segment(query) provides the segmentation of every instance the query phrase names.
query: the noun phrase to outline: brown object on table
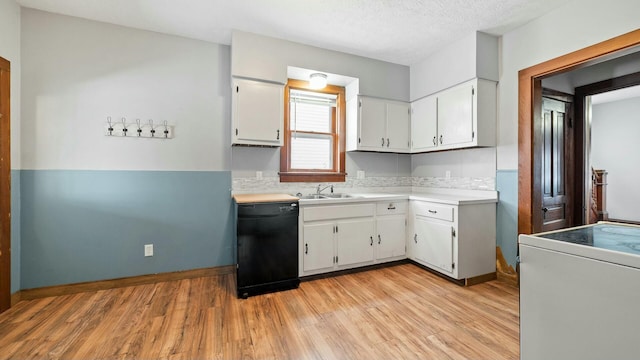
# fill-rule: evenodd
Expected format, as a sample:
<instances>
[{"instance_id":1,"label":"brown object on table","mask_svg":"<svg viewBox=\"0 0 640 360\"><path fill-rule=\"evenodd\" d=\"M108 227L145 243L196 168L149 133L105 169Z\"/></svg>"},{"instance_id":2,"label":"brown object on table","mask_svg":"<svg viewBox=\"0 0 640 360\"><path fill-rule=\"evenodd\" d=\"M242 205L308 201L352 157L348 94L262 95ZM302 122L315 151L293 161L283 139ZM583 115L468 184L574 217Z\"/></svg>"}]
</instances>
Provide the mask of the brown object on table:
<instances>
[{"instance_id":1,"label":"brown object on table","mask_svg":"<svg viewBox=\"0 0 640 360\"><path fill-rule=\"evenodd\" d=\"M300 199L294 196L286 194L236 194L232 196L237 203L257 203L276 202L297 201Z\"/></svg>"},{"instance_id":2,"label":"brown object on table","mask_svg":"<svg viewBox=\"0 0 640 360\"><path fill-rule=\"evenodd\" d=\"M594 223L598 221L604 221L608 220L608 213L606 210L606 191L607 179L606 181L607 174L606 170L598 170L592 169L592 194L590 204L590 210L589 223Z\"/></svg>"}]
</instances>

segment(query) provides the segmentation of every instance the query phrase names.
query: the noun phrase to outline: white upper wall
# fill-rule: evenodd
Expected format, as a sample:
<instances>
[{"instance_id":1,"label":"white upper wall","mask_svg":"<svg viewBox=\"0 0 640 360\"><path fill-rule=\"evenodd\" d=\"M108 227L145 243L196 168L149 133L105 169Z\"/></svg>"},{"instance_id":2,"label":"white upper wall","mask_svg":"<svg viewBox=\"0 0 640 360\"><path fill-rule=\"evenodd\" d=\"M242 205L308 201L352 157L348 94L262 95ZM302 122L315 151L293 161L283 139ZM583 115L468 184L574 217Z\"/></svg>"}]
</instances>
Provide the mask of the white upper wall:
<instances>
[{"instance_id":1,"label":"white upper wall","mask_svg":"<svg viewBox=\"0 0 640 360\"><path fill-rule=\"evenodd\" d=\"M634 0L576 0L507 34L503 35L501 43L501 70L498 88L498 148L497 159L498 169L516 169L518 165L518 71L540 63L609 39L640 28L640 1Z\"/></svg>"},{"instance_id":2,"label":"white upper wall","mask_svg":"<svg viewBox=\"0 0 640 360\"><path fill-rule=\"evenodd\" d=\"M21 9L14 0L0 0L0 56L11 62L11 87L10 85L11 97L10 103L11 111L11 167L14 169L20 169L20 113L21 63L20 40L20 31Z\"/></svg>"},{"instance_id":3,"label":"white upper wall","mask_svg":"<svg viewBox=\"0 0 640 360\"><path fill-rule=\"evenodd\" d=\"M28 9L22 9L22 167L26 169L165 170L228 170L230 166L230 50L227 46L123 27ZM169 140L118 138L104 136L107 115L115 120L126 117L130 125L139 117L144 123L151 119L157 124L165 120L174 126L175 139Z\"/></svg>"},{"instance_id":4,"label":"white upper wall","mask_svg":"<svg viewBox=\"0 0 640 360\"><path fill-rule=\"evenodd\" d=\"M481 32L474 32L447 46L423 61L410 67L410 97L412 101L475 78L498 81L498 38Z\"/></svg>"},{"instance_id":5,"label":"white upper wall","mask_svg":"<svg viewBox=\"0 0 640 360\"><path fill-rule=\"evenodd\" d=\"M231 61L231 70L233 76L243 77L270 81L283 84L287 82L287 67L290 66L335 74L343 75L359 79L359 94L403 101L409 101L409 67L344 53L240 31L234 31L232 36Z\"/></svg>"},{"instance_id":6,"label":"white upper wall","mask_svg":"<svg viewBox=\"0 0 640 360\"><path fill-rule=\"evenodd\" d=\"M639 221L638 206L640 202L640 193L634 191L640 178L640 168L637 163L637 154L640 154L640 143L637 139L640 132L640 120L637 115L640 111L640 97L600 104L592 106L591 143L591 164L594 169L600 169L608 171L606 190L607 194L606 205L610 218L617 219Z\"/></svg>"}]
</instances>

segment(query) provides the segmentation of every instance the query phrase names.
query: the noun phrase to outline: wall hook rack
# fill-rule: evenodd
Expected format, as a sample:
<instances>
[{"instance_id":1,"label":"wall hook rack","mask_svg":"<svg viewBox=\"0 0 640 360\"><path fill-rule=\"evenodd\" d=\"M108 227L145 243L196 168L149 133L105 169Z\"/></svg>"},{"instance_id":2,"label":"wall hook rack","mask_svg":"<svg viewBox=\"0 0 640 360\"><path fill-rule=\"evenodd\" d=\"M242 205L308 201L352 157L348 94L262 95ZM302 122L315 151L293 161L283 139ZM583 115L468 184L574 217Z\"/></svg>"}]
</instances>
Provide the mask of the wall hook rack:
<instances>
[{"instance_id":1,"label":"wall hook rack","mask_svg":"<svg viewBox=\"0 0 640 360\"><path fill-rule=\"evenodd\" d=\"M135 124L131 123L128 123L126 117L122 117L120 122L116 122L114 123L111 116L107 116L105 130L105 135L111 137L145 138L164 139L172 139L174 136L174 126L169 125L168 121L164 120L161 126L154 125L153 119L149 119L147 123L143 124L139 118L136 119ZM129 133L129 128L134 129L135 126L135 132ZM159 136L157 129L159 126L161 133Z\"/></svg>"}]
</instances>

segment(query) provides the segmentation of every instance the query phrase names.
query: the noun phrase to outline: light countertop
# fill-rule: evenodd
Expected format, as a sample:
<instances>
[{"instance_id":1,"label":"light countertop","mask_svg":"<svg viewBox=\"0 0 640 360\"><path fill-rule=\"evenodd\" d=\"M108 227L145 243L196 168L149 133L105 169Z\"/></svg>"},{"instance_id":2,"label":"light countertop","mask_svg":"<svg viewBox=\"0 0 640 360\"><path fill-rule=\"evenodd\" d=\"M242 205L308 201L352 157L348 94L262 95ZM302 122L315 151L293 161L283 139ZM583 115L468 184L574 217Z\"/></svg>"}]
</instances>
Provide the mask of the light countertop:
<instances>
[{"instance_id":1,"label":"light countertop","mask_svg":"<svg viewBox=\"0 0 640 360\"><path fill-rule=\"evenodd\" d=\"M237 194L233 195L234 200L239 204L250 203L256 203L277 202L298 201L298 198L294 196L286 194L280 194L276 193L274 194Z\"/></svg>"},{"instance_id":2,"label":"light countertop","mask_svg":"<svg viewBox=\"0 0 640 360\"><path fill-rule=\"evenodd\" d=\"M425 201L453 205L479 204L488 203L496 203L499 199L496 191L461 190L457 189L430 189L425 191L417 191L406 193L349 193L353 197L343 198L301 199L295 196L284 194L237 194L233 196L237 203L273 202L278 201L299 201L300 206L334 204L342 204L377 201L389 201L408 200Z\"/></svg>"}]
</instances>

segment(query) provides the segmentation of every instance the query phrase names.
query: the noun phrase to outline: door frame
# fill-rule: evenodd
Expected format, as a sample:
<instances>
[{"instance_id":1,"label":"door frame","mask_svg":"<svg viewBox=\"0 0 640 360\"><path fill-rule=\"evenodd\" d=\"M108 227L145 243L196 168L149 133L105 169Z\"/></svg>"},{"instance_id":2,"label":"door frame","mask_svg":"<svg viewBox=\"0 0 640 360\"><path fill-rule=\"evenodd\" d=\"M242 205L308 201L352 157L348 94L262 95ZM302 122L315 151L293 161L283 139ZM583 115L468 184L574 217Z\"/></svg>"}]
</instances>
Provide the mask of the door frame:
<instances>
[{"instance_id":1,"label":"door frame","mask_svg":"<svg viewBox=\"0 0 640 360\"><path fill-rule=\"evenodd\" d=\"M584 111L587 104L586 97L623 88L640 85L640 72L637 72L581 86L575 88L575 98L577 110L576 113L576 123L580 126L581 130L586 136L586 141L585 145L590 149L591 139L590 135L591 129L587 125L587 112ZM591 191L586 191L582 198L582 204L584 207L582 213L583 224L587 223L591 197ZM591 168L590 156L590 152L586 152L582 162L583 168L582 167L583 174L587 174L585 170ZM583 178L583 185L589 184L589 178ZM609 219L611 220L620 221L616 219Z\"/></svg>"},{"instance_id":2,"label":"door frame","mask_svg":"<svg viewBox=\"0 0 640 360\"><path fill-rule=\"evenodd\" d=\"M0 114L3 114L0 118L0 250L3 254L0 257L0 312L7 310L11 305L11 220L10 216L11 208L11 170L10 137L10 62L0 56Z\"/></svg>"},{"instance_id":3,"label":"door frame","mask_svg":"<svg viewBox=\"0 0 640 360\"><path fill-rule=\"evenodd\" d=\"M540 119L541 115L542 80L544 78L573 70L620 56L625 52L640 45L640 29L639 29L544 62L519 71L518 136L518 234L531 234L533 229L533 218L535 202L534 197L534 186L540 187L539 169L535 169L534 154L535 133L534 128L534 119ZM579 171L578 166L584 166L584 134L584 129L576 128L574 137L576 170L574 184L574 195L583 193L584 183L584 171ZM582 214L582 201L574 201L574 210L579 207ZM576 113L578 107L576 98Z\"/></svg>"}]
</instances>

